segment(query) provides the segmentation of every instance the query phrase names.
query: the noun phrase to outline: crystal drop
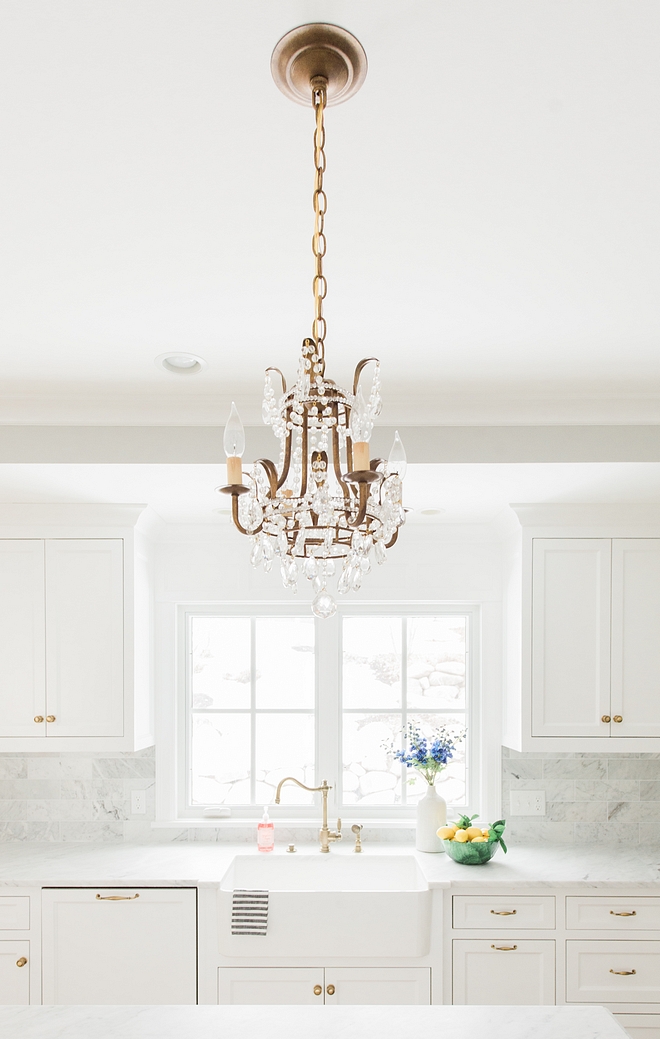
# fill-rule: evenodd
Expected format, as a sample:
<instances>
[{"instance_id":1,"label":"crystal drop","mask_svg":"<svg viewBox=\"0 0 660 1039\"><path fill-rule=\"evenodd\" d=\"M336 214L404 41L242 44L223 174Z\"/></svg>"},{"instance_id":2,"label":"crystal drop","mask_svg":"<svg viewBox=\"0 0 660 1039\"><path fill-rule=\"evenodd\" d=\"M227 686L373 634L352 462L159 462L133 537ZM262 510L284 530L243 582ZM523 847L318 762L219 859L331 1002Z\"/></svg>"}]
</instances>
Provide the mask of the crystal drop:
<instances>
[{"instance_id":1,"label":"crystal drop","mask_svg":"<svg viewBox=\"0 0 660 1039\"><path fill-rule=\"evenodd\" d=\"M267 537L264 541L263 547L263 551L264 559L268 561L272 560L274 555L274 551L273 542L271 537Z\"/></svg>"},{"instance_id":2,"label":"crystal drop","mask_svg":"<svg viewBox=\"0 0 660 1039\"><path fill-rule=\"evenodd\" d=\"M315 576L312 581L312 589L316 596L317 595L324 590L325 584L323 580L319 576Z\"/></svg>"},{"instance_id":3,"label":"crystal drop","mask_svg":"<svg viewBox=\"0 0 660 1039\"><path fill-rule=\"evenodd\" d=\"M351 577L352 571L350 567L345 567L343 570L338 582L338 591L340 594L344 594L348 592L351 586Z\"/></svg>"},{"instance_id":4,"label":"crystal drop","mask_svg":"<svg viewBox=\"0 0 660 1039\"><path fill-rule=\"evenodd\" d=\"M386 560L387 556L387 552L386 547L384 542L380 540L375 542L374 551L376 559L379 564L383 564Z\"/></svg>"},{"instance_id":5,"label":"crystal drop","mask_svg":"<svg viewBox=\"0 0 660 1039\"><path fill-rule=\"evenodd\" d=\"M304 568L305 575L310 579L316 576L317 570L317 565L315 557L308 557L303 564Z\"/></svg>"},{"instance_id":6,"label":"crystal drop","mask_svg":"<svg viewBox=\"0 0 660 1039\"><path fill-rule=\"evenodd\" d=\"M333 576L335 572L335 563L330 558L324 562L324 574L327 576Z\"/></svg>"},{"instance_id":7,"label":"crystal drop","mask_svg":"<svg viewBox=\"0 0 660 1039\"><path fill-rule=\"evenodd\" d=\"M361 587L362 579L362 573L360 569L358 569L353 571L352 578L351 582L353 589L357 591Z\"/></svg>"},{"instance_id":8,"label":"crystal drop","mask_svg":"<svg viewBox=\"0 0 660 1039\"><path fill-rule=\"evenodd\" d=\"M360 561L360 569L363 574L369 574L371 570L371 563L369 557L365 555L363 555Z\"/></svg>"},{"instance_id":9,"label":"crystal drop","mask_svg":"<svg viewBox=\"0 0 660 1039\"><path fill-rule=\"evenodd\" d=\"M257 538L254 542L251 552L250 559L251 564L256 568L261 563L263 552L261 543Z\"/></svg>"},{"instance_id":10,"label":"crystal drop","mask_svg":"<svg viewBox=\"0 0 660 1039\"><path fill-rule=\"evenodd\" d=\"M312 613L321 619L326 619L334 615L337 609L335 601L326 591L321 591L315 598L312 603Z\"/></svg>"},{"instance_id":11,"label":"crystal drop","mask_svg":"<svg viewBox=\"0 0 660 1039\"><path fill-rule=\"evenodd\" d=\"M267 574L268 573L272 570L272 561L269 557L264 557L264 570Z\"/></svg>"}]
</instances>

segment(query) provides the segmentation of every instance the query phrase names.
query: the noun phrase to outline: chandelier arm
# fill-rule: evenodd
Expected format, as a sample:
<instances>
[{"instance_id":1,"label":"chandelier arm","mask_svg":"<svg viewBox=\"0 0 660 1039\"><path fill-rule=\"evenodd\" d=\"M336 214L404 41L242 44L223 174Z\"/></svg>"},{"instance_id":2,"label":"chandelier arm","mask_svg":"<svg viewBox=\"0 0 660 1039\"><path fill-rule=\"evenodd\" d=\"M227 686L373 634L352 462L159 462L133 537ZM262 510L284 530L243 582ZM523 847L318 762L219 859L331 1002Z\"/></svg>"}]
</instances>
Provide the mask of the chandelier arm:
<instances>
[{"instance_id":1,"label":"chandelier arm","mask_svg":"<svg viewBox=\"0 0 660 1039\"><path fill-rule=\"evenodd\" d=\"M361 360L356 367L353 382L353 395L357 395L359 380L363 370L368 364L373 362L379 364L378 359L374 357L370 357Z\"/></svg>"},{"instance_id":2,"label":"chandelier arm","mask_svg":"<svg viewBox=\"0 0 660 1039\"><path fill-rule=\"evenodd\" d=\"M350 495L348 487L342 476L341 467L338 426L338 421L332 426L332 443L333 465L335 476L340 486L345 498L349 498ZM333 408L336 418L339 412L336 403Z\"/></svg>"},{"instance_id":3,"label":"chandelier arm","mask_svg":"<svg viewBox=\"0 0 660 1039\"><path fill-rule=\"evenodd\" d=\"M282 385L282 389L283 395L286 394L287 389L285 376L280 369L274 366L270 366L265 370L265 374L268 374L270 372L277 372L281 379Z\"/></svg>"},{"instance_id":4,"label":"chandelier arm","mask_svg":"<svg viewBox=\"0 0 660 1039\"><path fill-rule=\"evenodd\" d=\"M249 531L243 527L239 520L238 509L239 494L232 493L232 517L234 524L241 534L248 536L260 533L263 528L263 521L253 531Z\"/></svg>"},{"instance_id":5,"label":"chandelier arm","mask_svg":"<svg viewBox=\"0 0 660 1039\"><path fill-rule=\"evenodd\" d=\"M288 477L291 462L292 444L292 440L291 431L288 431L288 434L285 438L285 453L281 475L277 483L277 489L279 490L285 483Z\"/></svg>"},{"instance_id":6,"label":"chandelier arm","mask_svg":"<svg viewBox=\"0 0 660 1039\"><path fill-rule=\"evenodd\" d=\"M272 500L276 498L278 486L277 481L277 471L275 465L270 459L261 458L256 460L255 465L261 465L268 477L270 490L269 496Z\"/></svg>"},{"instance_id":7,"label":"chandelier arm","mask_svg":"<svg viewBox=\"0 0 660 1039\"><path fill-rule=\"evenodd\" d=\"M395 530L393 535L389 542L385 545L386 549L392 548L398 539L399 529L395 529Z\"/></svg>"},{"instance_id":8,"label":"chandelier arm","mask_svg":"<svg viewBox=\"0 0 660 1039\"><path fill-rule=\"evenodd\" d=\"M345 512L346 521L349 528L353 530L357 529L363 524L366 517L368 501L370 490L370 485L366 483L359 483L359 502L358 513L355 520L351 521L349 513Z\"/></svg>"},{"instance_id":9,"label":"chandelier arm","mask_svg":"<svg viewBox=\"0 0 660 1039\"><path fill-rule=\"evenodd\" d=\"M347 469L349 473L353 471L353 461L352 438L347 434L346 441L346 447ZM350 408L347 407L347 426L349 429Z\"/></svg>"}]
</instances>

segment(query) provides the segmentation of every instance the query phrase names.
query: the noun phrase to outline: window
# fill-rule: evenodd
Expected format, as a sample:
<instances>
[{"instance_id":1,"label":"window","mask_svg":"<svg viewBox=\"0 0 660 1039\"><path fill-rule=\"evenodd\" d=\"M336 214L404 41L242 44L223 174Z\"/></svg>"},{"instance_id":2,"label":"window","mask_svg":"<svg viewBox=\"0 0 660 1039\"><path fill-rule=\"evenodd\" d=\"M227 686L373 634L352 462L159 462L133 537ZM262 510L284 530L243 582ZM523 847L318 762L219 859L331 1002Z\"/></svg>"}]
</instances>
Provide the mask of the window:
<instances>
[{"instance_id":1,"label":"window","mask_svg":"<svg viewBox=\"0 0 660 1039\"><path fill-rule=\"evenodd\" d=\"M294 776L307 785L316 785L326 776L333 787L333 809L350 814L353 807L365 818L409 816L426 788L423 778L394 761L390 745L401 747L401 731L410 720L428 732L441 724L458 731L468 727L468 736L438 781L438 790L456 810L468 805L477 775L470 752L476 727L474 665L478 607L458 609L431 605L416 609L378 607L342 608L332 620L323 621L278 605L276 617L272 606L243 607L243 616L228 608L181 608L185 671L185 742L179 786L179 816L201 816L208 807L231 806L233 815L255 816L264 804L273 804L277 783L285 776ZM283 798L285 815L309 817L316 797L290 783Z\"/></svg>"}]
</instances>

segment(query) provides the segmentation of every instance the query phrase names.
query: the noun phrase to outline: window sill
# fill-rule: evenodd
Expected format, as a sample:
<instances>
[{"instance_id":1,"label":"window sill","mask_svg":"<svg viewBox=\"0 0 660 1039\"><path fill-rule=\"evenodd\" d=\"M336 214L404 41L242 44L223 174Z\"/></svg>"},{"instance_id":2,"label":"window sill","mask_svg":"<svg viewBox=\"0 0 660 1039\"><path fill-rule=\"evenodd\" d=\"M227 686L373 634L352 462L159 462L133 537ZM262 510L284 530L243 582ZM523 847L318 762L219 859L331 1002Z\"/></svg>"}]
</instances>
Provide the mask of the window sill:
<instances>
[{"instance_id":1,"label":"window sill","mask_svg":"<svg viewBox=\"0 0 660 1039\"><path fill-rule=\"evenodd\" d=\"M155 830L162 829L222 829L255 828L260 820L257 816L251 818L239 817L208 818L192 817L169 820L156 820L151 822L151 828ZM357 818L343 818L342 827L344 831L349 830L354 821L361 821L365 828L374 829L378 828L408 830L415 828L416 822L414 818L399 819L388 819L381 817L373 819ZM278 817L272 819L276 827L297 828L302 829L312 827L318 829L320 825L319 817L307 818L292 818Z\"/></svg>"}]
</instances>

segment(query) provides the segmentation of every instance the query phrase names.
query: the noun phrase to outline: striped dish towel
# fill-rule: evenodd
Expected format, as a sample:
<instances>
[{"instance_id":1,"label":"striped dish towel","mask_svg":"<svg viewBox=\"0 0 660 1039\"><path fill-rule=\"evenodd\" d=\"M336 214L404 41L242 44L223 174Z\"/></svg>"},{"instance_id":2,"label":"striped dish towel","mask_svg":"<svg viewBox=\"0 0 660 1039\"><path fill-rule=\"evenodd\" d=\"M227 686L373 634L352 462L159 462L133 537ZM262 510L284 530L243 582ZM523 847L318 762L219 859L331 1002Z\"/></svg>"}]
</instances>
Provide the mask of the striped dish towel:
<instances>
[{"instance_id":1,"label":"striped dish towel","mask_svg":"<svg viewBox=\"0 0 660 1039\"><path fill-rule=\"evenodd\" d=\"M260 889L233 889L231 935L265 936L267 932L269 896L269 891Z\"/></svg>"}]
</instances>

